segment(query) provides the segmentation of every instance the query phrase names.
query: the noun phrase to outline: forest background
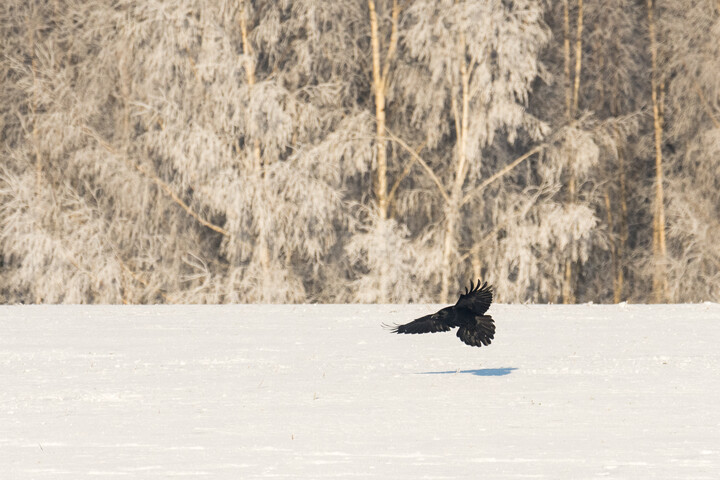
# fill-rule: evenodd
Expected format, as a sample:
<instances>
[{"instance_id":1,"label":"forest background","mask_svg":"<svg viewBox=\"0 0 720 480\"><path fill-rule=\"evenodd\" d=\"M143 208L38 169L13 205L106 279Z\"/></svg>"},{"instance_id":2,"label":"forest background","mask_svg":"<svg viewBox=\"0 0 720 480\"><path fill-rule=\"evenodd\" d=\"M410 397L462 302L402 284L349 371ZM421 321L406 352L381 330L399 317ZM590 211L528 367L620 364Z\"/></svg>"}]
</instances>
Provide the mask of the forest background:
<instances>
[{"instance_id":1,"label":"forest background","mask_svg":"<svg viewBox=\"0 0 720 480\"><path fill-rule=\"evenodd\" d=\"M4 0L0 6L0 297L3 303L448 302L473 277L491 281L501 302L693 302L720 299L720 1L716 0L415 0L146 1Z\"/></svg>"}]
</instances>

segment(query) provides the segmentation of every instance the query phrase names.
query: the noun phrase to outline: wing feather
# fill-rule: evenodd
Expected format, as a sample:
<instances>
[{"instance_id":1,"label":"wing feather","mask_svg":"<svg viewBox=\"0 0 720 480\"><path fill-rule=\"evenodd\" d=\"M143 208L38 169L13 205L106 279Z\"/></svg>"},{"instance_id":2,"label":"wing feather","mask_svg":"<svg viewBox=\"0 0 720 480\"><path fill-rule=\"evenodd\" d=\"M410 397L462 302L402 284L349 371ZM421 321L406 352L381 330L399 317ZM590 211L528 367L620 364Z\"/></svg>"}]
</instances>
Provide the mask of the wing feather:
<instances>
[{"instance_id":1,"label":"wing feather","mask_svg":"<svg viewBox=\"0 0 720 480\"><path fill-rule=\"evenodd\" d=\"M465 308L471 311L476 315L482 315L487 311L491 304L493 299L493 287L488 285L486 282L481 285L479 279L476 286L472 281L469 290L466 288L466 293L461 295L455 307Z\"/></svg>"},{"instance_id":2,"label":"wing feather","mask_svg":"<svg viewBox=\"0 0 720 480\"><path fill-rule=\"evenodd\" d=\"M451 327L446 320L447 315L442 315L440 311L433 314L421 317L413 321L403 325L388 326L392 333L413 334L443 332L451 330Z\"/></svg>"}]
</instances>

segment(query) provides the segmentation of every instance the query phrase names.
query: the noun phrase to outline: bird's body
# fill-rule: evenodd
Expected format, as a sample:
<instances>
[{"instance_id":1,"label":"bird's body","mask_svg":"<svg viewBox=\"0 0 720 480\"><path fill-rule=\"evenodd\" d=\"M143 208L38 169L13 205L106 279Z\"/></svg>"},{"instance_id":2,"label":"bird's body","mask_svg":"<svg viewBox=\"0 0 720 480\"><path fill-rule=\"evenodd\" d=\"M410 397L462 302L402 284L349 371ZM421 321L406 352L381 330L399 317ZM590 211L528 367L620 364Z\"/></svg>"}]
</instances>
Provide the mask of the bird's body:
<instances>
[{"instance_id":1,"label":"bird's body","mask_svg":"<svg viewBox=\"0 0 720 480\"><path fill-rule=\"evenodd\" d=\"M444 308L435 313L421 317L407 324L391 327L391 332L396 333L411 334L444 332L458 327L457 336L466 344L479 347L483 345L489 345L494 337L495 327L493 318L485 313L492 302L493 295L492 288L485 283L481 286L479 282L476 286L471 282L470 290L466 289L465 294L461 294L459 300L455 305Z\"/></svg>"}]
</instances>

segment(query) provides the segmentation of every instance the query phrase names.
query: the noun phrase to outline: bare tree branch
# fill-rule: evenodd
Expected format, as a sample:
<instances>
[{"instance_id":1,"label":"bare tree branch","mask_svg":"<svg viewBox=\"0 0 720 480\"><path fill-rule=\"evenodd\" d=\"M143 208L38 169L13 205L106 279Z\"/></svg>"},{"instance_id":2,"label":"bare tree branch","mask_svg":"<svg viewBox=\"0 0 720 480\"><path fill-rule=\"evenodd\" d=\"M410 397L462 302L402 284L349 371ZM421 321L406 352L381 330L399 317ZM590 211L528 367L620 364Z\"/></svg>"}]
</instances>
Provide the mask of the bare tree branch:
<instances>
[{"instance_id":1,"label":"bare tree branch","mask_svg":"<svg viewBox=\"0 0 720 480\"><path fill-rule=\"evenodd\" d=\"M407 163L402 173L398 177L394 183L388 195L388 204L392 203L395 194L400 184L406 177L410 172L412 168L416 161L416 157L413 156L410 162ZM419 147L414 150L419 156L420 153L424 148L428 141L424 141Z\"/></svg>"},{"instance_id":2,"label":"bare tree branch","mask_svg":"<svg viewBox=\"0 0 720 480\"><path fill-rule=\"evenodd\" d=\"M203 218L186 204L182 199L177 196L167 183L158 177L155 173L150 171L141 165L125 157L126 162L142 174L150 179L158 186L191 216L204 226L225 236L231 236L228 231L208 221ZM115 155L121 155L118 151L107 142L95 131L86 125L81 126L83 132L97 141L99 145L103 147L106 151Z\"/></svg>"},{"instance_id":3,"label":"bare tree branch","mask_svg":"<svg viewBox=\"0 0 720 480\"><path fill-rule=\"evenodd\" d=\"M529 158L536 153L538 153L544 149L547 145L545 144L541 144L528 151L524 154L485 180L471 191L464 196L460 206L462 206L470 201L477 195L483 191L486 187L512 170L521 163Z\"/></svg>"},{"instance_id":4,"label":"bare tree branch","mask_svg":"<svg viewBox=\"0 0 720 480\"><path fill-rule=\"evenodd\" d=\"M720 129L720 122L713 111L699 84L693 78L693 83L695 90L703 105L706 111L716 128Z\"/></svg>"},{"instance_id":5,"label":"bare tree branch","mask_svg":"<svg viewBox=\"0 0 720 480\"><path fill-rule=\"evenodd\" d=\"M401 9L396 0L393 0L392 19L392 26L390 40L390 44L386 56L385 63L383 68L381 80L385 89L388 84L388 79L391 62L396 52L398 41L398 23L399 13Z\"/></svg>"},{"instance_id":6,"label":"bare tree branch","mask_svg":"<svg viewBox=\"0 0 720 480\"><path fill-rule=\"evenodd\" d=\"M413 148L401 139L395 135L388 129L386 127L387 138L395 142L404 149L420 164L436 185L444 200L448 203L450 202L450 198L440 180L434 172Z\"/></svg>"}]
</instances>

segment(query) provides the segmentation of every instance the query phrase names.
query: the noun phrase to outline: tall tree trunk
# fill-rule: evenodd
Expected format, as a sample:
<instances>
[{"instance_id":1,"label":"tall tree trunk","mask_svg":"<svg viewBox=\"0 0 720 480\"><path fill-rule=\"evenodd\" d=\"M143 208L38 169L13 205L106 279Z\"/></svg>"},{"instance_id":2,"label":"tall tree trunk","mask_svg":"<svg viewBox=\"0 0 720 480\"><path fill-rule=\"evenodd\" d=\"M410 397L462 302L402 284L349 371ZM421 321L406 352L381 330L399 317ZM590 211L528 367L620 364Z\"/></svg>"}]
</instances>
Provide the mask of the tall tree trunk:
<instances>
[{"instance_id":1,"label":"tall tree trunk","mask_svg":"<svg viewBox=\"0 0 720 480\"><path fill-rule=\"evenodd\" d=\"M669 297L666 266L667 262L667 253L665 231L664 191L663 186L662 126L662 98L657 98L663 93L658 81L657 48L653 0L647 0L647 6L652 66L651 79L651 94L653 106L655 157L655 189L653 215L653 260L654 264L653 283L653 294L655 301L659 303L667 301Z\"/></svg>"},{"instance_id":2,"label":"tall tree trunk","mask_svg":"<svg viewBox=\"0 0 720 480\"><path fill-rule=\"evenodd\" d=\"M243 47L243 54L245 58L245 62L246 80L251 91L256 83L254 51L249 39L247 21L246 0L241 0L240 24L241 30L241 35ZM253 150L256 167L259 171L262 167L261 152L259 139L254 139L253 144Z\"/></svg>"},{"instance_id":3,"label":"tall tree trunk","mask_svg":"<svg viewBox=\"0 0 720 480\"><path fill-rule=\"evenodd\" d=\"M614 228L614 224L612 212L612 206L610 196L610 189L609 185L606 185L604 191L604 196L606 211L608 230L610 234L610 249L612 264L613 288L613 299L614 303L619 303L620 299L620 291L618 269L619 271L619 264L617 252L617 246L614 236L613 238Z\"/></svg>"},{"instance_id":4,"label":"tall tree trunk","mask_svg":"<svg viewBox=\"0 0 720 480\"><path fill-rule=\"evenodd\" d=\"M577 115L579 100L580 77L582 64L582 44L583 22L584 11L583 4L583 0L578 0L577 32L576 37L575 68L575 72L573 94L573 101L571 115L572 119Z\"/></svg>"},{"instance_id":5,"label":"tall tree trunk","mask_svg":"<svg viewBox=\"0 0 720 480\"><path fill-rule=\"evenodd\" d=\"M571 86L570 63L571 62L570 55L570 34L569 9L568 0L563 0L564 12L564 21L563 25L564 39L563 43L564 65L565 104L566 108L566 118L569 124L571 117L572 93Z\"/></svg>"},{"instance_id":6,"label":"tall tree trunk","mask_svg":"<svg viewBox=\"0 0 720 480\"><path fill-rule=\"evenodd\" d=\"M377 12L375 0L368 0L371 36L373 90L375 99L376 133L376 153L377 165L375 181L375 194L378 212L381 219L386 219L388 215L387 144L386 139L386 97L389 73L398 42L398 21L400 9L397 0L393 0L392 15L392 22L390 40L383 65L381 58L381 52Z\"/></svg>"},{"instance_id":7,"label":"tall tree trunk","mask_svg":"<svg viewBox=\"0 0 720 480\"><path fill-rule=\"evenodd\" d=\"M452 263L453 254L456 250L456 245L455 232L457 228L458 218L458 210L451 205L448 205L446 215L446 227L443 248L443 259L441 273L441 292L440 303L448 303L450 284L450 278L454 276L455 269Z\"/></svg>"},{"instance_id":8,"label":"tall tree trunk","mask_svg":"<svg viewBox=\"0 0 720 480\"><path fill-rule=\"evenodd\" d=\"M376 137L376 156L377 166L375 182L375 194L377 203L378 213L381 219L385 219L387 215L387 156L385 136L386 119L385 114L385 95L386 85L382 78L380 54L379 30L376 9L374 0L368 0L370 20L373 73L373 88L375 99Z\"/></svg>"},{"instance_id":9,"label":"tall tree trunk","mask_svg":"<svg viewBox=\"0 0 720 480\"><path fill-rule=\"evenodd\" d=\"M371 34L372 63L373 67L373 88L375 99L376 137L376 156L377 166L375 182L375 194L377 203L378 213L381 219L385 219L387 215L387 156L385 136L385 95L386 85L382 80L380 53L379 29L376 8L374 0L368 0Z\"/></svg>"},{"instance_id":10,"label":"tall tree trunk","mask_svg":"<svg viewBox=\"0 0 720 480\"><path fill-rule=\"evenodd\" d=\"M441 303L447 303L450 289L450 278L455 275L456 269L452 262L453 255L457 250L457 239L463 193L463 188L467 172L467 146L466 141L469 124L470 94L469 82L470 78L470 73L465 56L465 38L462 33L459 40L458 59L460 66L461 96L459 109L457 98L457 89L453 92L452 105L457 134L456 164L454 181L450 193L449 201L446 206L446 223L443 253L443 265L441 277Z\"/></svg>"},{"instance_id":11,"label":"tall tree trunk","mask_svg":"<svg viewBox=\"0 0 720 480\"><path fill-rule=\"evenodd\" d=\"M571 111L572 102L572 88L570 64L571 62L570 37L569 5L568 0L563 0L563 46L564 68L565 104L566 120L569 125L573 117ZM563 274L562 295L564 304L568 294L568 287L571 276L571 268L570 261L566 256ZM567 167L572 168L569 158Z\"/></svg>"},{"instance_id":12,"label":"tall tree trunk","mask_svg":"<svg viewBox=\"0 0 720 480\"><path fill-rule=\"evenodd\" d=\"M374 183L374 191L377 204L377 211L381 222L389 217L388 198L388 186L387 171L388 165L386 131L386 95L389 82L388 79L391 66L398 42L398 21L400 9L397 0L393 0L393 5L391 15L392 21L390 39L384 63L381 58L380 29L375 0L368 0L371 39L372 61L372 82L375 101L376 133L375 139L377 168ZM383 303L387 301L388 279L387 267L383 265L378 273L380 300Z\"/></svg>"},{"instance_id":13,"label":"tall tree trunk","mask_svg":"<svg viewBox=\"0 0 720 480\"><path fill-rule=\"evenodd\" d=\"M580 78L582 66L582 39L584 10L583 5L583 0L578 0L577 27L576 35L574 81L571 95L569 89L570 64L569 31L569 8L566 0L564 4L564 29L565 71L567 84L566 97L566 110L569 123L573 121L577 114L579 103ZM573 261L573 252L576 247L574 239L570 239L568 250L565 262L563 288L563 303L567 304L575 302L573 270L576 266ZM570 206L575 203L577 194L576 179L576 174L572 159L568 159L568 183L567 187L568 197L567 201Z\"/></svg>"},{"instance_id":14,"label":"tall tree trunk","mask_svg":"<svg viewBox=\"0 0 720 480\"><path fill-rule=\"evenodd\" d=\"M618 266L614 283L616 289L614 292L614 299L615 303L619 303L624 298L625 266L625 260L624 256L628 238L628 215L626 182L625 161L625 144L626 140L625 136L621 136L616 125L614 128L614 139L617 146L618 174L619 186L619 201L620 205L619 222L619 237L615 243L616 247L616 255ZM621 109L618 98L620 87L617 78L612 87L612 97L610 103L610 112L613 117L619 117Z\"/></svg>"},{"instance_id":15,"label":"tall tree trunk","mask_svg":"<svg viewBox=\"0 0 720 480\"><path fill-rule=\"evenodd\" d=\"M620 148L618 152L620 192L620 208L621 212L620 221L620 237L618 242L617 251L618 266L617 275L617 293L615 297L617 303L622 300L624 289L624 285L625 277L624 272L625 268L624 259L624 255L628 238L628 213L627 200L626 181L624 149Z\"/></svg>"},{"instance_id":16,"label":"tall tree trunk","mask_svg":"<svg viewBox=\"0 0 720 480\"><path fill-rule=\"evenodd\" d=\"M245 59L246 80L252 96L252 90L256 83L255 66L254 50L249 40L249 34L247 22L247 0L241 0L240 24L243 47L243 52ZM270 278L271 274L270 267L270 250L265 232L261 231L257 232L257 237L255 247L253 254L258 261L261 267L263 278L263 282L267 282ZM253 139L253 154L256 171L260 172L260 176L264 179L263 164L259 139Z\"/></svg>"},{"instance_id":17,"label":"tall tree trunk","mask_svg":"<svg viewBox=\"0 0 720 480\"><path fill-rule=\"evenodd\" d=\"M40 195L41 190L42 174L43 165L37 125L38 94L37 77L36 38L38 15L36 11L37 6L33 3L31 8L32 10L26 21L28 32L28 40L31 58L32 90L32 99L30 105L30 113L32 125L31 131L32 143L34 151L35 161L35 183L36 195Z\"/></svg>"},{"instance_id":18,"label":"tall tree trunk","mask_svg":"<svg viewBox=\"0 0 720 480\"><path fill-rule=\"evenodd\" d=\"M33 2L31 13L26 20L26 22L31 59L32 89L33 90L32 97L29 107L30 111L30 119L32 126L30 133L31 137L32 147L34 151L35 161L35 191L36 201L40 203L40 198L42 187L42 159L37 124L38 95L37 94L37 66L35 40L36 36L37 18L36 6ZM36 290L34 300L36 304L42 303L43 299L39 291Z\"/></svg>"},{"instance_id":19,"label":"tall tree trunk","mask_svg":"<svg viewBox=\"0 0 720 480\"><path fill-rule=\"evenodd\" d=\"M473 273L473 279L480 279L483 277L482 273L482 269L483 265L479 253L479 248L473 248L471 254L471 261Z\"/></svg>"},{"instance_id":20,"label":"tall tree trunk","mask_svg":"<svg viewBox=\"0 0 720 480\"><path fill-rule=\"evenodd\" d=\"M604 193L607 221L608 234L612 263L613 303L620 303L622 296L622 285L623 279L621 257L621 248L620 244L622 241L615 233L616 215L614 214L613 203L611 199L611 185L613 176L617 173L609 161L606 173L606 183ZM604 108L606 100L606 85L601 72L601 77L599 81L599 91L596 108L596 111L600 111ZM613 117L617 117L619 108L616 108L618 91L617 84L617 80L613 85L612 97L610 99L610 112ZM620 137L618 133L617 126L614 129L614 136L619 162L621 164L622 148L620 145ZM604 68L608 59L601 55L599 58L599 71L604 73ZM597 40L595 47L595 51L601 51L602 44Z\"/></svg>"}]
</instances>

